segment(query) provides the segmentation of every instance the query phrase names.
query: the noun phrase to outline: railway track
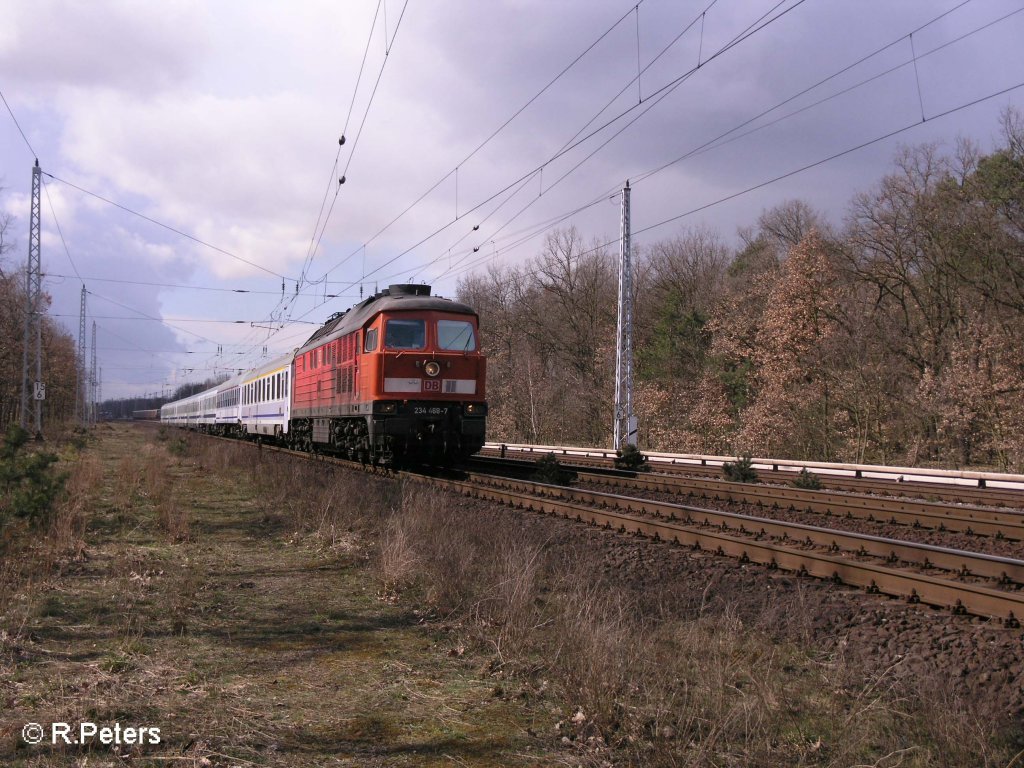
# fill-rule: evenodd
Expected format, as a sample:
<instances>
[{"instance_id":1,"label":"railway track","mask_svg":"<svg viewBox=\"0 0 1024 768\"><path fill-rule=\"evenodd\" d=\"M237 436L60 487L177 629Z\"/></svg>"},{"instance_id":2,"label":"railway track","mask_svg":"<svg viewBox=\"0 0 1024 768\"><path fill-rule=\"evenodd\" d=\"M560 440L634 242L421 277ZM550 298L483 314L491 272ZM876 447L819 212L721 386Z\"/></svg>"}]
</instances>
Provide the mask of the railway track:
<instances>
[{"instance_id":1,"label":"railway track","mask_svg":"<svg viewBox=\"0 0 1024 768\"><path fill-rule=\"evenodd\" d=\"M809 471L815 471L823 487L829 490L917 499L926 501L1024 509L1024 489L959 484L908 479L892 469L893 478L871 477L863 476L863 471L851 469L839 474L818 471L809 463ZM552 451L559 460L573 465L604 468L613 466L613 452L566 449L550 450L545 447L509 446L499 447L487 446L477 456L493 458L520 458L532 461ZM706 478L722 478L721 463L694 460L664 459L652 463L653 474L670 476L685 475ZM763 483L791 486L798 473L791 467L764 461L757 466L758 475Z\"/></svg>"},{"instance_id":2,"label":"railway track","mask_svg":"<svg viewBox=\"0 0 1024 768\"><path fill-rule=\"evenodd\" d=\"M1024 561L865 535L645 499L537 483L531 481L472 472L458 478L405 471L386 471L387 475L407 478L477 499L501 503L514 508L550 514L626 533L636 534L736 558L740 563L753 563L862 588L869 591L999 620L1007 627L1017 627L1024 612ZM381 472L346 460L265 445L262 449L349 468Z\"/></svg>"},{"instance_id":3,"label":"railway track","mask_svg":"<svg viewBox=\"0 0 1024 768\"><path fill-rule=\"evenodd\" d=\"M1019 617L1024 616L1024 561L791 523L780 523L769 519L537 483L503 477L473 474L468 481L433 480L453 490L475 498L497 501L518 508L560 516L629 533L637 533L768 566L822 578L953 610L1001 619L1007 626L1019 626ZM961 580L972 576L988 579L992 586ZM939 569L953 575L949 578L938 577L922 571ZM921 572L893 566L894 561L921 568ZM997 588L996 584L1009 587L1015 591ZM876 562L859 559L871 556Z\"/></svg>"},{"instance_id":4,"label":"railway track","mask_svg":"<svg viewBox=\"0 0 1024 768\"><path fill-rule=\"evenodd\" d=\"M570 467L575 471L580 482L631 490L674 495L695 499L752 504L767 509L792 509L845 518L906 525L912 527L990 536L1017 541L1024 540L1024 514L1009 510L962 506L892 497L834 491L816 491L784 486L772 486L644 472L589 472L584 467ZM483 469L508 467L524 471L534 469L534 463L515 460L483 457L475 459L472 465Z\"/></svg>"}]
</instances>

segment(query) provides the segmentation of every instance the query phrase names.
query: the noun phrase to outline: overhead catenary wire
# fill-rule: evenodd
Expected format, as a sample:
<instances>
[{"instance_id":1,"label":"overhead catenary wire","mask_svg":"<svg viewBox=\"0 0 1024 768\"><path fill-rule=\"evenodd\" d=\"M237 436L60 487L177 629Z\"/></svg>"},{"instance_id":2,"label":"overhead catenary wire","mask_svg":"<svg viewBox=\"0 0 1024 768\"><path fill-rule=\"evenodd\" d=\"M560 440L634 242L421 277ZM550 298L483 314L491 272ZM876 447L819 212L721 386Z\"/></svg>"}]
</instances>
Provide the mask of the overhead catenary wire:
<instances>
[{"instance_id":1,"label":"overhead catenary wire","mask_svg":"<svg viewBox=\"0 0 1024 768\"><path fill-rule=\"evenodd\" d=\"M2 100L23 141L34 159L39 157L39 156L32 146L6 98L0 89L0 100Z\"/></svg>"},{"instance_id":2,"label":"overhead catenary wire","mask_svg":"<svg viewBox=\"0 0 1024 768\"><path fill-rule=\"evenodd\" d=\"M475 211L536 174L545 166L583 143L637 108L637 105L632 105L601 126L562 149L540 165L472 207L467 214ZM709 57L705 63L721 56L725 51L730 50L783 17L807 0L798 0L775 16L770 17L786 0L780 0L774 7L744 29L740 34ZM450 227L452 222L448 222L363 276L362 279L379 272ZM358 249L325 272L321 279L325 278L359 250ZM317 303L299 317L303 319L326 302ZM643 101L645 102L667 89L663 86ZM674 79L671 84L677 84L682 77ZM350 281L348 285L355 285L356 281ZM686 72L692 73L693 67ZM273 337L273 332L267 338Z\"/></svg>"},{"instance_id":3,"label":"overhead catenary wire","mask_svg":"<svg viewBox=\"0 0 1024 768\"><path fill-rule=\"evenodd\" d=\"M171 317L158 317L146 315L137 315L133 316L127 315L118 316L102 315L89 315L94 319L117 320L142 320L166 324L173 323L199 323L222 324L243 324L247 325L271 322L265 318L257 319L238 319ZM292 320L275 322L287 322L293 324L314 325L318 326L322 324L312 321ZM52 317L77 317L79 316L66 313L51 313ZM216 343L211 340L205 339L211 343Z\"/></svg>"},{"instance_id":4,"label":"overhead catenary wire","mask_svg":"<svg viewBox=\"0 0 1024 768\"><path fill-rule=\"evenodd\" d=\"M813 108L890 74L909 64L909 60L903 62L773 120L741 133L736 132L845 73L898 44L912 34L918 33L972 1L965 0L899 37L792 95L681 155L652 169L639 173L624 174L629 177L634 188L650 177L686 159L723 146ZM1019 8L936 46L916 58L921 60L967 38L979 33L1022 12L1024 8ZM541 233L535 232L508 246L503 246L502 250L507 250L518 246ZM554 226L576 214L572 211L559 217L548 226ZM456 272L451 269L437 276L464 274L468 269L460 269ZM490 259L489 255L468 265L469 269ZM586 208L604 198L599 197ZM539 226L541 231L549 227Z\"/></svg>"},{"instance_id":5,"label":"overhead catenary wire","mask_svg":"<svg viewBox=\"0 0 1024 768\"><path fill-rule=\"evenodd\" d=\"M376 9L367 39L352 96L342 131L338 141L338 146L332 168L329 174L327 183L307 251L307 255L300 273L300 281L304 278L311 260L326 205L331 189L336 186L337 174L340 157L362 78L378 17L383 0L378 0Z\"/></svg>"},{"instance_id":6,"label":"overhead catenary wire","mask_svg":"<svg viewBox=\"0 0 1024 768\"><path fill-rule=\"evenodd\" d=\"M86 277L74 276L51 272L47 272L45 276L53 278L75 278L87 282L106 282L110 283L190 290L258 295L280 295L281 291L237 288L229 288L188 284L182 284L121 279L90 276ZM359 294L330 294L331 298L356 298Z\"/></svg>"},{"instance_id":7,"label":"overhead catenary wire","mask_svg":"<svg viewBox=\"0 0 1024 768\"><path fill-rule=\"evenodd\" d=\"M381 82L390 51L396 38L409 1L405 0L390 43L387 47L379 71L350 150L344 167L335 187L335 193L319 233L316 237L316 243L313 247L308 259L310 266L319 247L333 213L340 191L342 184L346 178L361 137L374 100Z\"/></svg>"},{"instance_id":8,"label":"overhead catenary wire","mask_svg":"<svg viewBox=\"0 0 1024 768\"><path fill-rule=\"evenodd\" d=\"M328 271L325 275L338 268L355 256L359 251L372 243L403 218L453 175L460 166L464 165L500 134L520 115L543 95L634 12L632 8L621 16L582 51L578 54L538 91L528 99L462 159L421 194L395 217L389 221L369 238ZM458 219L464 218L470 211L462 214Z\"/></svg>"},{"instance_id":9,"label":"overhead catenary wire","mask_svg":"<svg viewBox=\"0 0 1024 768\"><path fill-rule=\"evenodd\" d=\"M795 169L714 201L639 229L634 230L634 235L650 231L682 218L707 209L712 206L723 203L804 172L886 140L893 138L925 123L948 116L1024 87L1024 80L1014 85L964 103L952 108L925 117L923 121L916 121L879 136Z\"/></svg>"},{"instance_id":10,"label":"overhead catenary wire","mask_svg":"<svg viewBox=\"0 0 1024 768\"><path fill-rule=\"evenodd\" d=\"M900 43L911 35L917 34L974 0L964 0L956 6L934 17L925 23L885 44L821 79L702 144L667 162L652 169L630 176L635 186L646 179L687 158L727 142L723 140L749 125L861 65ZM891 73L908 64L903 62L801 108L769 123L764 124L739 136L744 136L817 106ZM1009 13L935 47L920 56L924 58L980 32L1021 12L1024 8L1019 8Z\"/></svg>"},{"instance_id":11,"label":"overhead catenary wire","mask_svg":"<svg viewBox=\"0 0 1024 768\"><path fill-rule=\"evenodd\" d=\"M706 210L792 177L840 158L898 136L922 125L916 118L913 122L812 162L806 164L688 210L632 231L633 235L649 232L684 218ZM924 123L932 122L1007 94L1024 87L1024 81L974 99L943 111L926 117ZM577 254L580 257L618 243L620 238L614 238Z\"/></svg>"},{"instance_id":12,"label":"overhead catenary wire","mask_svg":"<svg viewBox=\"0 0 1024 768\"><path fill-rule=\"evenodd\" d=\"M620 24L634 12L632 8L625 13L611 26L607 29L593 42L579 54L540 90L509 117L482 142L475 148L451 171L446 174L394 219L387 224L372 237L330 269L320 278L313 283L318 283L322 280L325 280L332 271L339 268L353 256L361 250L365 252L366 246L383 233L413 208L442 183L450 177L453 173L457 174L459 166L468 161L488 143L494 138L520 114L533 103L573 67L577 63ZM527 183L534 173L531 173L511 185L494 196L493 196L480 205L484 205L507 191L512 187ZM457 242L461 242L470 233L468 232ZM351 286L355 284L354 281L347 284ZM382 267L378 267L374 272L378 271ZM718 0L712 0L712 5ZM457 215L456 220L462 217ZM474 229L480 228L478 224ZM500 205L495 210L501 209ZM422 242L413 247L418 247ZM475 210L481 206L478 206L472 210ZM321 238L323 233L322 229Z\"/></svg>"},{"instance_id":13,"label":"overhead catenary wire","mask_svg":"<svg viewBox=\"0 0 1024 768\"><path fill-rule=\"evenodd\" d=\"M570 176L671 94L709 62L719 55L800 5L805 0L799 0L777 16L766 21L763 21L787 1L779 0L774 6L749 25L702 64L700 63L658 90L646 99L642 97L636 106L644 106L643 110L631 118L547 187L549 191ZM673 46L689 29L693 28L698 20L702 20L717 0L713 0L698 17L694 18L645 68L640 71L634 80L639 83L640 76ZM565 146L569 145L631 86L632 81L624 86ZM537 202L538 197L524 206L503 225L489 234L492 239L513 221L517 219ZM618 119L632 110L626 112L605 124L601 129L612 126Z\"/></svg>"},{"instance_id":14,"label":"overhead catenary wire","mask_svg":"<svg viewBox=\"0 0 1024 768\"><path fill-rule=\"evenodd\" d=\"M475 211L536 174L544 167L581 145L642 105L634 105L628 107L607 122L580 138L579 133L568 143L542 163L471 208L467 213ZM786 1L780 0L776 5L706 60L705 65L786 15L791 11L803 4L807 0L796 0L792 5L773 17L766 19L770 14ZM372 275L393 263L430 240L451 226L450 222L445 224L388 260L364 277ZM674 86L697 71L695 67L690 69L646 98L643 103L647 103L650 99L660 95L670 86ZM324 274L326 278L340 263Z\"/></svg>"},{"instance_id":15,"label":"overhead catenary wire","mask_svg":"<svg viewBox=\"0 0 1024 768\"><path fill-rule=\"evenodd\" d=\"M279 278L294 280L259 264L210 243L196 236L153 218L129 207L43 170L43 175L85 194L108 204L205 247Z\"/></svg>"},{"instance_id":16,"label":"overhead catenary wire","mask_svg":"<svg viewBox=\"0 0 1024 768\"><path fill-rule=\"evenodd\" d=\"M908 60L808 105L727 141L718 141L746 125L819 86L907 38L910 33L907 33L865 57L792 96L713 139L686 154L635 178L634 187L648 177L683 159L724 145L728 142L749 134L806 110L895 71L910 64ZM655 228L678 219L698 212L741 195L809 169L828 161L899 134L920 123L915 123L874 139L867 143L847 150L791 172L696 209L690 211L650 227ZM922 59L1010 18L1024 10L1020 8L937 45L917 58ZM978 99L926 119L926 123L935 117L947 115L1009 92L1021 86L1015 86ZM971 1L965 1L916 28L913 33L918 32ZM463 274L494 257L490 254L459 270L455 275ZM612 240L598 247L603 247L619 242ZM525 239L533 238L535 234ZM643 229L638 232L648 231Z\"/></svg>"}]
</instances>

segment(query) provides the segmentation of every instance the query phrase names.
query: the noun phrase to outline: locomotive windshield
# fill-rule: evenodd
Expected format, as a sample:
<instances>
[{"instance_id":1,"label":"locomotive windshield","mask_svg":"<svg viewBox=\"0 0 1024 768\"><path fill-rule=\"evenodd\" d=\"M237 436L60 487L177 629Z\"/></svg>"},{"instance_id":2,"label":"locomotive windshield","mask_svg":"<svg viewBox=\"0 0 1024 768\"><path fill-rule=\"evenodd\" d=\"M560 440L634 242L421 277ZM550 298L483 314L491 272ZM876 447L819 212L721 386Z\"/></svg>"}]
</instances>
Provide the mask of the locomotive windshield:
<instances>
[{"instance_id":1,"label":"locomotive windshield","mask_svg":"<svg viewBox=\"0 0 1024 768\"><path fill-rule=\"evenodd\" d=\"M439 348L443 350L474 351L476 347L474 331L471 323L463 321L439 320L437 326Z\"/></svg>"},{"instance_id":2,"label":"locomotive windshield","mask_svg":"<svg viewBox=\"0 0 1024 768\"><path fill-rule=\"evenodd\" d=\"M386 322L385 339L385 345L388 349L409 350L417 350L425 348L425 320L397 320L393 319Z\"/></svg>"}]
</instances>

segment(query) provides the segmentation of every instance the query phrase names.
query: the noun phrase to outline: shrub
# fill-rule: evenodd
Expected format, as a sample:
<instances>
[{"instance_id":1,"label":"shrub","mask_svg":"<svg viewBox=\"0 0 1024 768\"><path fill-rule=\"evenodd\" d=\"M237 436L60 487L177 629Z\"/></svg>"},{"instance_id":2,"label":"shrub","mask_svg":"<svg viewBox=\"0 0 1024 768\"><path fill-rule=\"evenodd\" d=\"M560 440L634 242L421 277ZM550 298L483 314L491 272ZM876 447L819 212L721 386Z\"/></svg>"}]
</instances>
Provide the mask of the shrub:
<instances>
[{"instance_id":1,"label":"shrub","mask_svg":"<svg viewBox=\"0 0 1024 768\"><path fill-rule=\"evenodd\" d=\"M641 453L636 446L631 444L626 446L623 450L617 451L617 455L614 461L614 468L633 471L650 471L650 466L645 455Z\"/></svg>"},{"instance_id":2,"label":"shrub","mask_svg":"<svg viewBox=\"0 0 1024 768\"><path fill-rule=\"evenodd\" d=\"M564 469L553 453L549 453L538 459L535 464L536 468L533 475L533 479L538 482L557 485L565 485L571 483L576 477L576 473L570 470Z\"/></svg>"},{"instance_id":3,"label":"shrub","mask_svg":"<svg viewBox=\"0 0 1024 768\"><path fill-rule=\"evenodd\" d=\"M54 502L62 491L67 475L56 472L53 466L57 460L56 454L28 450L29 433L15 425L11 425L0 444L0 525L4 525L11 516L23 519L34 525L47 523L50 518Z\"/></svg>"},{"instance_id":4,"label":"shrub","mask_svg":"<svg viewBox=\"0 0 1024 768\"><path fill-rule=\"evenodd\" d=\"M175 456L182 457L186 455L188 451L188 441L183 437L179 437L168 442L167 447L168 451Z\"/></svg>"},{"instance_id":5,"label":"shrub","mask_svg":"<svg viewBox=\"0 0 1024 768\"><path fill-rule=\"evenodd\" d=\"M822 487L820 476L814 473L810 472L804 467L791 484L798 488L808 490L820 490Z\"/></svg>"},{"instance_id":6,"label":"shrub","mask_svg":"<svg viewBox=\"0 0 1024 768\"><path fill-rule=\"evenodd\" d=\"M754 483L759 481L757 473L752 464L752 457L748 456L737 457L736 462L725 462L722 466L724 477L728 480L733 482Z\"/></svg>"}]
</instances>

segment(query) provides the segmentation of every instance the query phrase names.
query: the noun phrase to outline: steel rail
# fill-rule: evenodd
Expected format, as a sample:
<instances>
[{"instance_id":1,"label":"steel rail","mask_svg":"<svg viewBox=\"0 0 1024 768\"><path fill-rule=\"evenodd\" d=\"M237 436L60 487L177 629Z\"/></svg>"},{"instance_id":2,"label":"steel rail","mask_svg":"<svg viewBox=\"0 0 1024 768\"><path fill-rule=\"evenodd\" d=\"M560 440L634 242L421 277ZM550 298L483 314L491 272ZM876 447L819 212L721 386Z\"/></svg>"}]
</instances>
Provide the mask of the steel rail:
<instances>
[{"instance_id":1,"label":"steel rail","mask_svg":"<svg viewBox=\"0 0 1024 768\"><path fill-rule=\"evenodd\" d=\"M873 556L891 562L915 563L925 567L934 567L964 576L969 575L993 579L1003 583L1024 584L1024 560L1009 558L814 526L672 503L567 487L542 484L491 475L472 475L474 481L523 492L551 496L562 496L573 501L656 516L690 525L712 526L746 535L773 537L825 548L831 551L845 551L862 556Z\"/></svg>"},{"instance_id":2,"label":"steel rail","mask_svg":"<svg viewBox=\"0 0 1024 768\"><path fill-rule=\"evenodd\" d=\"M499 502L521 509L556 515L628 533L640 534L737 558L742 562L751 562L863 588L871 592L883 593L950 609L958 613L968 613L1001 619L1006 626L1019 626L1019 617L1024 615L1024 593L1002 591L971 583L955 582L925 574L850 559L814 550L802 550L780 544L739 537L674 521L652 519L610 510L603 510L562 500L541 497L508 488L478 485L471 482L429 478L432 483L474 498Z\"/></svg>"},{"instance_id":3,"label":"steel rail","mask_svg":"<svg viewBox=\"0 0 1024 768\"><path fill-rule=\"evenodd\" d=\"M409 479L447 489L468 497L497 502L516 508L542 512L611 529L681 544L750 562L863 588L872 593L882 593L949 609L956 613L967 613L999 619L1008 627L1020 627L1019 617L1024 616L1024 592L1004 591L966 582L957 582L907 570L900 570L826 553L743 537L671 520L646 518L612 510L600 510L580 504L535 495L527 492L467 481L439 478L413 472L385 470L389 476ZM303 452L270 445L261 445L225 438L217 438L311 460L374 473L381 470L340 458ZM567 490L558 486L544 486L552 491ZM641 502L645 500L618 497L626 501ZM492 478L504 482L508 478Z\"/></svg>"},{"instance_id":4,"label":"steel rail","mask_svg":"<svg viewBox=\"0 0 1024 768\"><path fill-rule=\"evenodd\" d=\"M971 470L955 470L932 468L777 459L761 457L752 457L752 464L758 468L786 468L795 474L802 469L813 469L829 474L850 474L856 477L879 475L928 478L941 482L954 483L961 480L985 488L989 482L999 482L1011 484L1010 488L1024 492L1024 475L1007 473ZM484 444L487 449L504 449L544 454L549 452L569 456L586 456L610 459L617 457L617 452L613 449L572 446L554 446L488 442ZM675 465L703 465L720 466L724 463L734 461L735 457L718 455L680 454L655 451L644 451L652 463Z\"/></svg>"},{"instance_id":5,"label":"steel rail","mask_svg":"<svg viewBox=\"0 0 1024 768\"><path fill-rule=\"evenodd\" d=\"M770 508L777 507L804 510L830 515L904 524L909 526L1006 538L1013 540L1024 540L1024 513L948 505L938 503L832 491L828 492L793 488L756 485L717 480L662 476L640 473L634 478L628 478L579 472L579 480L623 488L636 488L659 492L678 493L682 490L693 496L718 500L748 503Z\"/></svg>"},{"instance_id":6,"label":"steel rail","mask_svg":"<svg viewBox=\"0 0 1024 768\"><path fill-rule=\"evenodd\" d=\"M907 499L833 491L818 491L784 486L744 483L644 472L599 473L576 470L577 480L620 488L645 490L714 500L748 503L763 507L796 509L828 515L895 523L938 530L992 536L1014 540L1024 540L1024 512L959 506ZM509 466L515 469L532 469L534 464L522 460L475 456L471 462L484 466Z\"/></svg>"},{"instance_id":7,"label":"steel rail","mask_svg":"<svg viewBox=\"0 0 1024 768\"><path fill-rule=\"evenodd\" d=\"M861 493L887 494L896 497L913 497L925 499L940 499L971 504L1024 508L1024 490L989 486L980 487L948 483L879 478L859 477L854 474L822 474L817 475L823 486L830 489ZM667 476L690 475L721 477L722 471L720 464L704 464L692 462L659 462L652 465L654 474ZM606 451L591 451L589 456L585 453L557 452L556 456L564 462L582 466L607 467L614 462ZM762 480L781 485L790 485L799 476L796 471L760 467L756 470ZM548 451L523 447L505 446L507 454L516 453L525 457L544 456ZM485 457L501 457L501 448L487 446L477 455Z\"/></svg>"}]
</instances>

